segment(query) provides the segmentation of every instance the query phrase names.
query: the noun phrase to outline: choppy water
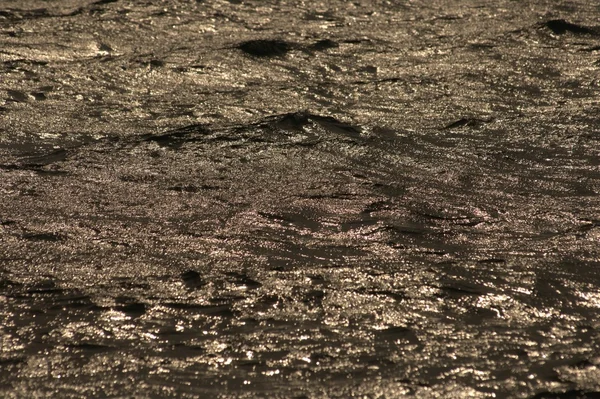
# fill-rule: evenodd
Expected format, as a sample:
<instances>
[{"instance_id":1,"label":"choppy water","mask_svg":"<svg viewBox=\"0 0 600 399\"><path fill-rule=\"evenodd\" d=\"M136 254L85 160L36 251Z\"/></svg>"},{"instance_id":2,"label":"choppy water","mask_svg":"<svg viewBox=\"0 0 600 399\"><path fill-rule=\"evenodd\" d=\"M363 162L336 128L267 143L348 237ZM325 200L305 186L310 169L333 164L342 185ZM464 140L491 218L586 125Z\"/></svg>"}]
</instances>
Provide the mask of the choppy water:
<instances>
[{"instance_id":1,"label":"choppy water","mask_svg":"<svg viewBox=\"0 0 600 399\"><path fill-rule=\"evenodd\" d=\"M0 116L0 391L4 397L217 397L346 398L449 397L592 398L600 395L600 246L600 130L597 119L599 39L598 8L583 2L501 3L468 2L296 2L206 1L202 2L74 1L60 3L7 1L0 8L0 88L4 90Z\"/></svg>"}]
</instances>

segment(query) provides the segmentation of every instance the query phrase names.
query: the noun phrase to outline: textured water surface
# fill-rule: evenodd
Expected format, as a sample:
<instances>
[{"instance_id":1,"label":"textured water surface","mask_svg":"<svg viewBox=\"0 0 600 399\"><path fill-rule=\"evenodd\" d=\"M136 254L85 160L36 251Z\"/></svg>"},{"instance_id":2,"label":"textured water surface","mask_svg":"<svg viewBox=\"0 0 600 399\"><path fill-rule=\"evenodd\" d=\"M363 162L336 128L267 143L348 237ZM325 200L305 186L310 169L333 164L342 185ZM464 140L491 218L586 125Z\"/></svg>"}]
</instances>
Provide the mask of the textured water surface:
<instances>
[{"instance_id":1,"label":"textured water surface","mask_svg":"<svg viewBox=\"0 0 600 399\"><path fill-rule=\"evenodd\" d=\"M512 2L414 1L303 2L299 1L3 1L0 10L0 396L11 398L58 397L213 398L402 398L594 398L600 396L600 103L600 7L585 1Z\"/></svg>"}]
</instances>

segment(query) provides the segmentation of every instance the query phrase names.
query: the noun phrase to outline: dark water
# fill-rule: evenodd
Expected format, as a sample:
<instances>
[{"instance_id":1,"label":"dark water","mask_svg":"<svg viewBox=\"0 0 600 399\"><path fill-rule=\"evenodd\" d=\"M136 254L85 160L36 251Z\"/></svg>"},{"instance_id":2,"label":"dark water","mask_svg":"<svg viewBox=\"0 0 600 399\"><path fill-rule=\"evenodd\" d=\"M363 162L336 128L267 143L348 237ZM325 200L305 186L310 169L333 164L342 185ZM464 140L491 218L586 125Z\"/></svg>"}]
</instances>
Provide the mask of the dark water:
<instances>
[{"instance_id":1,"label":"dark water","mask_svg":"<svg viewBox=\"0 0 600 399\"><path fill-rule=\"evenodd\" d=\"M2 1L0 15L0 396L8 398L181 398L402 398L595 398L600 396L600 105L600 6L582 1L513 2L405 1L311 2L289 1Z\"/></svg>"}]
</instances>

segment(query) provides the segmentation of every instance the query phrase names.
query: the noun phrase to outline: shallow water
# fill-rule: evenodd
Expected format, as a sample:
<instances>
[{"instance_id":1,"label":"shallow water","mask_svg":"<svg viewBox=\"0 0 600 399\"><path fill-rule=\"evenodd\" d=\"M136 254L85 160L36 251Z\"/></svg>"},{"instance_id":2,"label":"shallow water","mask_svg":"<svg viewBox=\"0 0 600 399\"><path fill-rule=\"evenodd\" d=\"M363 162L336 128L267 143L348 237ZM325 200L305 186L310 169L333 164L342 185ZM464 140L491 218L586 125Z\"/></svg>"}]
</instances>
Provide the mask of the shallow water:
<instances>
[{"instance_id":1,"label":"shallow water","mask_svg":"<svg viewBox=\"0 0 600 399\"><path fill-rule=\"evenodd\" d=\"M538 2L534 5L506 2L329 2L325 3L228 1L148 3L103 0L95 2L6 1L0 9L0 85L3 95L0 116L0 387L3 397L216 397L347 398L445 397L590 398L600 395L600 249L600 157L598 111L599 10L586 2Z\"/></svg>"}]
</instances>

